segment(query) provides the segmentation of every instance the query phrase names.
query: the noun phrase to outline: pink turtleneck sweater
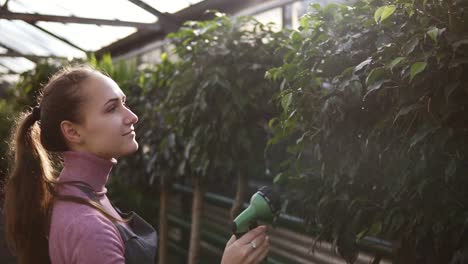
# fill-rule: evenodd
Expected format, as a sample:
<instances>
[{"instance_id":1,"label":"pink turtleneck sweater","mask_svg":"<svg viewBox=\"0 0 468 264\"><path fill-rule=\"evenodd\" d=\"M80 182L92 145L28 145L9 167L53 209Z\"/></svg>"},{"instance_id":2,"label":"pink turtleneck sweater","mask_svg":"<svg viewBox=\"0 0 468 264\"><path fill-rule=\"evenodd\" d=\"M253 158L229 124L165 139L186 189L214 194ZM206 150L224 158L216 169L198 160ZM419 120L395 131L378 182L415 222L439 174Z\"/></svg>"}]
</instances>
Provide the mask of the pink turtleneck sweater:
<instances>
[{"instance_id":1,"label":"pink turtleneck sweater","mask_svg":"<svg viewBox=\"0 0 468 264\"><path fill-rule=\"evenodd\" d=\"M53 206L49 237L49 252L52 264L91 264L95 263L104 264L125 264L124 247L122 239L115 225L98 211L92 207L71 202L57 200ZM110 203L106 195L107 190L105 186L112 168L118 161L103 159L89 153L68 151L63 153L64 167L59 176L59 181L82 181L90 184L98 194L100 202L110 214L119 219L120 217ZM59 194L77 196L89 199L81 190L76 187L67 185L59 189Z\"/></svg>"}]
</instances>

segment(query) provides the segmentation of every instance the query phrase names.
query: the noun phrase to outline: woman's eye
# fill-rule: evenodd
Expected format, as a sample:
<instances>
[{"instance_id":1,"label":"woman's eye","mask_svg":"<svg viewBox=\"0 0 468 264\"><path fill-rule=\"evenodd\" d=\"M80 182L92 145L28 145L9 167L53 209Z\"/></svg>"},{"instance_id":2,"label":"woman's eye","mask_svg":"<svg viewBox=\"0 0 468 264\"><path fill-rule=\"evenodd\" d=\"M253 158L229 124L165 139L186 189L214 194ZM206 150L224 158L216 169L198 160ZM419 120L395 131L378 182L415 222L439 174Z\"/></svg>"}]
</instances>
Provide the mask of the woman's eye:
<instances>
[{"instance_id":1,"label":"woman's eye","mask_svg":"<svg viewBox=\"0 0 468 264\"><path fill-rule=\"evenodd\" d=\"M113 106L107 110L109 111L107 112L114 112L117 108L117 106L115 105ZM127 108L128 108L128 107L126 103L127 102L122 102L122 105Z\"/></svg>"}]
</instances>

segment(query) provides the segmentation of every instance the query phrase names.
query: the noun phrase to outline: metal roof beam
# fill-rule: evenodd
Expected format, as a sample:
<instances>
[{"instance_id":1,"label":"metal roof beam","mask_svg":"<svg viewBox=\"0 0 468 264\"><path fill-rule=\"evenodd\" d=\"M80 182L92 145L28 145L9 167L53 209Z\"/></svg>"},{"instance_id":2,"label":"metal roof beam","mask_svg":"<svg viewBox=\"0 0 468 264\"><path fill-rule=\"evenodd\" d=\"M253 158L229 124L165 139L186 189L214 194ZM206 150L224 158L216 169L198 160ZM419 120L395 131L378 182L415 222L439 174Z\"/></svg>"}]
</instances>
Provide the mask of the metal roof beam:
<instances>
[{"instance_id":1,"label":"metal roof beam","mask_svg":"<svg viewBox=\"0 0 468 264\"><path fill-rule=\"evenodd\" d=\"M0 72L0 75L17 75L19 74L10 70L9 71L4 73Z\"/></svg>"},{"instance_id":2,"label":"metal roof beam","mask_svg":"<svg viewBox=\"0 0 468 264\"><path fill-rule=\"evenodd\" d=\"M8 10L8 4L9 0L6 0L4 4L2 4L4 5L0 7L0 10Z\"/></svg>"},{"instance_id":3,"label":"metal roof beam","mask_svg":"<svg viewBox=\"0 0 468 264\"><path fill-rule=\"evenodd\" d=\"M12 49L4 44L0 41L0 47L1 47L10 51L12 51Z\"/></svg>"},{"instance_id":4,"label":"metal roof beam","mask_svg":"<svg viewBox=\"0 0 468 264\"><path fill-rule=\"evenodd\" d=\"M163 13L149 5L145 2L140 0L127 0L130 2L134 4L152 14L158 17L163 17L167 15Z\"/></svg>"},{"instance_id":5,"label":"metal roof beam","mask_svg":"<svg viewBox=\"0 0 468 264\"><path fill-rule=\"evenodd\" d=\"M13 70L9 67L3 63L0 62L0 66L2 66L8 70L10 74L18 74L20 73Z\"/></svg>"},{"instance_id":6,"label":"metal roof beam","mask_svg":"<svg viewBox=\"0 0 468 264\"><path fill-rule=\"evenodd\" d=\"M71 42L67 39L57 35L38 25L34 22L29 22L27 23L34 27L55 38L73 47L86 53L87 54L89 54L90 53L86 50L82 48ZM9 48L5 46L0 43L0 46L2 46L8 49L9 50L17 53L16 51ZM36 56L36 57L40 58L42 56ZM31 56L35 56L36 55L29 55ZM8 0L7 1L8 3Z\"/></svg>"},{"instance_id":7,"label":"metal roof beam","mask_svg":"<svg viewBox=\"0 0 468 264\"><path fill-rule=\"evenodd\" d=\"M167 13L163 13L149 5L145 2L141 0L127 0L130 2L134 4L148 12L158 17L159 22L164 24L164 26L178 26L182 23L174 15Z\"/></svg>"},{"instance_id":8,"label":"metal roof beam","mask_svg":"<svg viewBox=\"0 0 468 264\"><path fill-rule=\"evenodd\" d=\"M60 40L60 41L64 42L69 45L73 47L86 53L86 54L90 53L88 51L82 48L71 42L65 38L59 36L38 25L34 23L30 22L29 24L34 27L55 38Z\"/></svg>"},{"instance_id":9,"label":"metal roof beam","mask_svg":"<svg viewBox=\"0 0 468 264\"><path fill-rule=\"evenodd\" d=\"M67 60L67 58L53 55L48 56L34 55L28 54L24 54L13 51L9 51L5 53L0 53L0 57L22 57L30 60L34 62L36 62L41 59L46 59L50 58Z\"/></svg>"},{"instance_id":10,"label":"metal roof beam","mask_svg":"<svg viewBox=\"0 0 468 264\"><path fill-rule=\"evenodd\" d=\"M131 27L135 27L139 29L160 30L160 26L155 23L145 23L135 22L116 20L96 19L92 18L86 18L71 16L70 17L66 16L47 15L35 14L21 13L5 11L6 10L0 10L0 19L15 20L21 20L32 23L40 21L52 22L67 23L87 24L100 25L116 26Z\"/></svg>"},{"instance_id":11,"label":"metal roof beam","mask_svg":"<svg viewBox=\"0 0 468 264\"><path fill-rule=\"evenodd\" d=\"M30 58L27 58L19 52L5 45L0 42L0 47L2 47L6 49L8 51L5 53L0 53L0 57L22 57L30 60L34 62L35 64L40 59L38 58L34 58L35 55L30 55ZM5 55L8 54L8 56Z\"/></svg>"}]
</instances>

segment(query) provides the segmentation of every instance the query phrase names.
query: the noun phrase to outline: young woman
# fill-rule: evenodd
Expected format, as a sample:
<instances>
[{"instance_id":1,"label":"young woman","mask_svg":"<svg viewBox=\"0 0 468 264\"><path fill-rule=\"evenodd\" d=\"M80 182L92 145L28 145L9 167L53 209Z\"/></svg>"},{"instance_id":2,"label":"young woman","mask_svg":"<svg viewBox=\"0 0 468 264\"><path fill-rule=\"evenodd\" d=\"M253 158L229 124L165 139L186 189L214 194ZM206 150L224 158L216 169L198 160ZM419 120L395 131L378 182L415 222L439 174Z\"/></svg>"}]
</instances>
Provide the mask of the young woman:
<instances>
[{"instance_id":1,"label":"young woman","mask_svg":"<svg viewBox=\"0 0 468 264\"><path fill-rule=\"evenodd\" d=\"M114 208L106 195L106 186L111 170L121 156L135 152L139 148L135 138L134 125L139 118L126 106L124 94L116 83L109 77L87 66L80 66L64 69L53 76L43 90L35 108L21 115L12 136L11 151L14 157L5 189L5 202L4 206L7 242L17 257L20 264L39 263L103 264L108 263L153 263L157 246L157 236L155 230L135 213L124 214ZM265 233L265 226L260 226L237 240L232 236L227 244L222 259L222 264L249 263L259 263L267 254L269 247L269 239ZM63 168L58 176L54 172L52 158L52 154L62 156Z\"/></svg>"}]
</instances>

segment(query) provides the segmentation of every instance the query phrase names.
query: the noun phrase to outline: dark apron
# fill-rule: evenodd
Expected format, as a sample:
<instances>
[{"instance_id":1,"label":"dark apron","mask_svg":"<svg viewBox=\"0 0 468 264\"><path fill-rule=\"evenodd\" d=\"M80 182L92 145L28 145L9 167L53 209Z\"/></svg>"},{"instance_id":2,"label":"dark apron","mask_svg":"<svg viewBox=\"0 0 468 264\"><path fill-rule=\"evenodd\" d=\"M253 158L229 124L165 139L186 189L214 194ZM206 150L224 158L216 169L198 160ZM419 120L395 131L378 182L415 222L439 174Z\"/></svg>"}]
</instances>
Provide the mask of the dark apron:
<instances>
[{"instance_id":1,"label":"dark apron","mask_svg":"<svg viewBox=\"0 0 468 264\"><path fill-rule=\"evenodd\" d=\"M118 230L124 243L125 249L125 264L152 264L156 263L157 235L156 230L135 212L124 213L112 204L112 205L119 215L124 219L131 219L127 224L130 228L119 222L115 222L114 224ZM99 203L97 196L91 186L83 182L67 182L67 184L71 184L77 187L87 195L92 200Z\"/></svg>"}]
</instances>

